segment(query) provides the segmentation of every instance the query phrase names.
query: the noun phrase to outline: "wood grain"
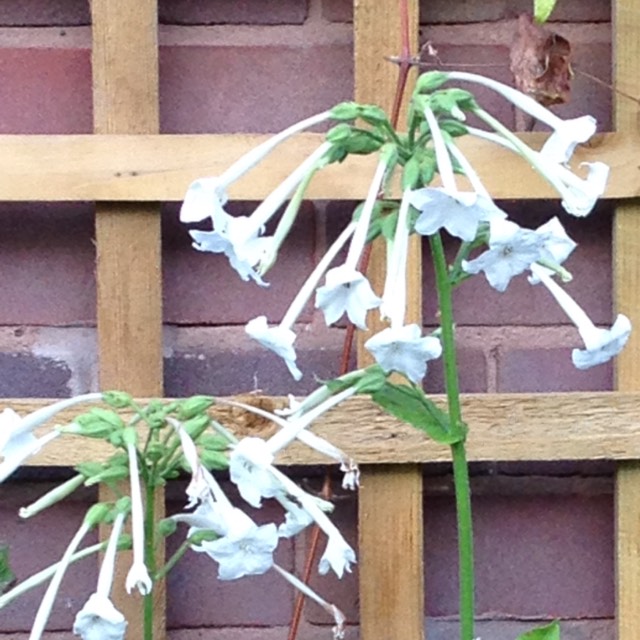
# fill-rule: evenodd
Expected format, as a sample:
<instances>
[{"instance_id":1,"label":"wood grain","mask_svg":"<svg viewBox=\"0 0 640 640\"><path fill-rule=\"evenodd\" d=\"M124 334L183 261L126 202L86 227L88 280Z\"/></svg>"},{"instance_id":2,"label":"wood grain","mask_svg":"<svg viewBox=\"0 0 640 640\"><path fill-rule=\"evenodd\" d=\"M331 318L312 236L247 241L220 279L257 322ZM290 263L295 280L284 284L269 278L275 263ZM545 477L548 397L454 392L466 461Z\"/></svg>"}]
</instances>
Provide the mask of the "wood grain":
<instances>
[{"instance_id":1,"label":"wood grain","mask_svg":"<svg viewBox=\"0 0 640 640\"><path fill-rule=\"evenodd\" d=\"M219 174L244 153L264 139L264 135L233 134L229 135L72 135L66 136L0 135L0 172L5 178L0 185L0 201L181 201L191 180L205 176ZM496 199L531 199L558 198L557 193L521 159L508 151L476 139L462 139L460 145L470 161L478 170L486 186ZM606 198L626 198L640 196L640 169L636 160L640 155L640 135L630 133L624 136L617 134L603 134L596 136L589 146L577 149L573 165L598 159L612 167ZM230 189L231 199L261 200L322 141L322 134L302 134L280 147L260 165ZM328 167L318 174L311 183L308 197L318 199L362 199L366 194L375 163L374 157L348 158L344 165ZM524 140L539 148L546 136L542 134L521 134Z\"/></svg>"},{"instance_id":2,"label":"wood grain","mask_svg":"<svg viewBox=\"0 0 640 640\"><path fill-rule=\"evenodd\" d=\"M360 561L360 633L363 640L422 639L424 634L424 597L422 475L418 465L393 465L363 466L358 504L359 516L358 526ZM384 60L384 55L401 52L401 36L400 3L396 0L359 0L354 6L355 101L363 103L378 103L390 113L396 91L398 68ZM408 280L407 321L421 323L422 292L420 243L415 236L410 244L408 264ZM384 286L386 258L384 241L374 242L367 274L375 291L380 295ZM410 49L417 51L418 3L412 0L409 4ZM373 360L363 344L371 332L357 332L358 367L370 364ZM378 313L370 313L366 321L371 331L383 329ZM408 88L409 95L414 79L412 71ZM399 122L406 117L401 113Z\"/></svg>"},{"instance_id":3,"label":"wood grain","mask_svg":"<svg viewBox=\"0 0 640 640\"><path fill-rule=\"evenodd\" d=\"M160 225L159 206L153 203L119 204L104 202L96 206L96 234L97 322L99 349L99 371L101 388L124 388L135 394L162 395L162 309ZM157 134L159 130L158 23L157 0L92 0L92 63L94 131L99 134ZM127 597L122 588L131 564L131 554L118 554L114 602L128 620L128 633L135 638L143 638L143 615L141 597ZM166 635L166 597L163 582L154 585L154 638L163 639ZM164 516L164 496L161 490L156 496L156 517ZM164 548L158 547L156 561L161 567L164 557Z\"/></svg>"},{"instance_id":4,"label":"wood grain","mask_svg":"<svg viewBox=\"0 0 640 640\"><path fill-rule=\"evenodd\" d=\"M630 462L619 465L616 477L616 519L617 623L619 640L640 640L640 463ZM636 391L640 389L640 337L638 333L640 315L640 200L626 202L617 208L614 220L614 280L616 309L630 317L634 330L629 343L616 361L616 387L622 391ZM615 88L628 95L640 97L640 0L616 0L613 4L614 26ZM637 103L614 93L614 105L616 128L619 133L630 136L637 135L639 130L639 108Z\"/></svg>"}]
</instances>

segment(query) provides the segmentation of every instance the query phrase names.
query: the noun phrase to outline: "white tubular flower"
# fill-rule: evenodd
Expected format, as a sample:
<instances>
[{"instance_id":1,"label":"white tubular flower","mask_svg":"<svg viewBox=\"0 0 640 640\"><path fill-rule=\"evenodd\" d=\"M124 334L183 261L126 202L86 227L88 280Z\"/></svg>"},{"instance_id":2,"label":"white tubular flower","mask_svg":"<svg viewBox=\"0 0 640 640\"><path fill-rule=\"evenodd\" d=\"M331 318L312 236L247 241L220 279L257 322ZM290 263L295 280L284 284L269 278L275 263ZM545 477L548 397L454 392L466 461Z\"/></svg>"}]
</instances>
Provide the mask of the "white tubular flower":
<instances>
[{"instance_id":1,"label":"white tubular flower","mask_svg":"<svg viewBox=\"0 0 640 640\"><path fill-rule=\"evenodd\" d=\"M574 349L572 353L572 360L575 367L582 370L607 362L620 353L628 340L632 329L630 321L627 316L619 313L611 329L603 329L596 327L584 311L549 275L546 269L542 268L538 265L532 265L531 270L547 288L570 319L576 326L585 345L585 349Z\"/></svg>"},{"instance_id":2,"label":"white tubular flower","mask_svg":"<svg viewBox=\"0 0 640 640\"><path fill-rule=\"evenodd\" d=\"M166 420L172 425L179 437L183 454L192 474L191 480L186 490L189 500L186 508L194 507L209 491L209 487L203 473L204 468L201 464L196 446L193 440L182 426L179 421L169 416Z\"/></svg>"},{"instance_id":3,"label":"white tubular flower","mask_svg":"<svg viewBox=\"0 0 640 640\"><path fill-rule=\"evenodd\" d=\"M483 270L490 285L497 290L501 292L505 291L512 277L524 272L534 263L544 257L545 243L547 239L546 235L533 230L524 229L512 221L496 219L490 222L490 232L489 249L474 260L462 262L462 269L467 273L476 274Z\"/></svg>"},{"instance_id":4,"label":"white tubular flower","mask_svg":"<svg viewBox=\"0 0 640 640\"><path fill-rule=\"evenodd\" d=\"M308 173L315 171L322 162L326 153L332 146L327 141L321 145L292 172L255 210L251 216L234 217L227 214L222 207L223 199L219 197L220 189L220 179L213 179L209 182L197 181L191 186L192 195L187 197L188 208L183 216L195 221L211 216L214 227L213 231L189 231L197 250L226 254L231 265L245 281L251 278L263 287L265 285L255 267L267 256L271 253L273 238L262 237L265 225ZM200 218L191 212L197 210L201 201L206 199L214 200L214 205L208 213ZM194 200L196 205L190 205Z\"/></svg>"},{"instance_id":5,"label":"white tubular flower","mask_svg":"<svg viewBox=\"0 0 640 640\"><path fill-rule=\"evenodd\" d=\"M281 489L280 485L274 479L269 470L274 460L274 456L268 445L263 439L256 437L248 437L242 439L233 449L230 455L229 468L231 481L235 483L243 499L255 508L260 508L262 497L269 498L274 497Z\"/></svg>"},{"instance_id":6,"label":"white tubular flower","mask_svg":"<svg viewBox=\"0 0 640 640\"><path fill-rule=\"evenodd\" d=\"M417 384L426 374L428 360L440 357L442 349L440 341L433 337L422 337L422 329L416 324L404 325L406 305L406 283L407 255L409 234L408 219L409 203L414 192L406 190L401 202L395 234L389 260L381 308L381 312L391 320L391 326L377 333L364 344L385 372L398 371Z\"/></svg>"},{"instance_id":7,"label":"white tubular flower","mask_svg":"<svg viewBox=\"0 0 640 640\"><path fill-rule=\"evenodd\" d=\"M4 459L0 465L0 483L10 476L25 459L35 454L45 445L59 435L59 431L53 431L38 439L32 433L35 428L47 422L62 410L86 402L99 402L102 398L102 393L90 393L62 400L41 408L23 417L19 416L14 410L7 408L0 413L0 457Z\"/></svg>"},{"instance_id":8,"label":"white tubular flower","mask_svg":"<svg viewBox=\"0 0 640 640\"><path fill-rule=\"evenodd\" d=\"M126 515L119 512L115 520L101 567L96 592L92 594L83 607L76 616L73 627L73 633L80 636L84 640L124 640L127 622L122 613L117 610L110 599L118 541Z\"/></svg>"},{"instance_id":9,"label":"white tubular flower","mask_svg":"<svg viewBox=\"0 0 640 640\"><path fill-rule=\"evenodd\" d=\"M244 155L230 166L221 176L214 178L205 178L194 181L189 187L180 212L180 220L185 223L202 221L209 217L214 219L222 211L227 199L226 189L233 183L254 167L279 144L295 134L324 121L330 118L330 112L326 111L301 121L273 136Z\"/></svg>"},{"instance_id":10,"label":"white tubular flower","mask_svg":"<svg viewBox=\"0 0 640 640\"><path fill-rule=\"evenodd\" d=\"M302 373L296 364L297 355L293 346L296 336L293 327L300 314L313 293L319 281L339 252L353 234L355 229L355 223L350 223L335 241L307 279L294 299L279 325L272 327L268 327L266 316L260 316L249 321L245 328L248 335L259 342L282 358L296 381L301 379Z\"/></svg>"},{"instance_id":11,"label":"white tubular flower","mask_svg":"<svg viewBox=\"0 0 640 640\"><path fill-rule=\"evenodd\" d=\"M128 450L131 496L132 539L133 545L133 560L132 565L127 575L125 583L126 590L130 594L134 588L138 589L139 593L144 596L151 592L152 582L145 564L145 539L143 506L136 448L133 443L127 443L127 452Z\"/></svg>"},{"instance_id":12,"label":"white tubular flower","mask_svg":"<svg viewBox=\"0 0 640 640\"><path fill-rule=\"evenodd\" d=\"M568 235L557 217L554 217L539 227L536 232L546 236L543 252L544 258L557 265L562 265L576 247L577 245ZM528 277L530 284L536 284L541 280L534 274ZM551 269L545 269L549 275L554 273ZM568 274L564 274L569 278Z\"/></svg>"},{"instance_id":13,"label":"white tubular flower","mask_svg":"<svg viewBox=\"0 0 640 640\"><path fill-rule=\"evenodd\" d=\"M327 613L333 617L336 623L332 630L334 640L340 640L344 638L344 625L346 618L340 609L326 601L315 592L305 583L292 574L288 572L278 565L274 563L273 568L302 593L313 600L321 606Z\"/></svg>"},{"instance_id":14,"label":"white tubular flower","mask_svg":"<svg viewBox=\"0 0 640 640\"><path fill-rule=\"evenodd\" d=\"M605 191L609 173L609 166L601 162L583 163L579 165L588 167L588 173L585 179L579 178L569 169L546 158L541 152L537 152L532 149L494 118L482 110L477 110L476 113L499 131L500 135L472 127L467 128L470 134L493 142L511 150L525 158L558 192L562 198L562 207L569 213L577 217L584 217L590 213L599 197L603 195Z\"/></svg>"},{"instance_id":15,"label":"white tubular flower","mask_svg":"<svg viewBox=\"0 0 640 640\"><path fill-rule=\"evenodd\" d=\"M577 144L587 142L596 131L596 120L590 115L564 121L532 98L509 86L486 77L466 72L450 72L446 74L449 79L473 82L487 87L499 93L519 108L551 127L554 131L545 144L542 150L543 156L553 163L563 164L569 161Z\"/></svg>"},{"instance_id":16,"label":"white tubular flower","mask_svg":"<svg viewBox=\"0 0 640 640\"><path fill-rule=\"evenodd\" d=\"M366 330L366 314L370 309L377 308L382 300L375 295L366 277L358 271L357 267L364 247L375 203L387 169L387 161L382 158L379 162L358 220L345 263L327 272L325 285L317 289L316 308L322 309L328 326L337 321L346 312L351 322L362 330Z\"/></svg>"},{"instance_id":17,"label":"white tubular flower","mask_svg":"<svg viewBox=\"0 0 640 640\"><path fill-rule=\"evenodd\" d=\"M56 568L39 607L30 633L29 640L40 640L44 631L62 580L76 550L85 536L95 524L92 518L92 510L101 505L97 505L90 510L69 544Z\"/></svg>"}]
</instances>

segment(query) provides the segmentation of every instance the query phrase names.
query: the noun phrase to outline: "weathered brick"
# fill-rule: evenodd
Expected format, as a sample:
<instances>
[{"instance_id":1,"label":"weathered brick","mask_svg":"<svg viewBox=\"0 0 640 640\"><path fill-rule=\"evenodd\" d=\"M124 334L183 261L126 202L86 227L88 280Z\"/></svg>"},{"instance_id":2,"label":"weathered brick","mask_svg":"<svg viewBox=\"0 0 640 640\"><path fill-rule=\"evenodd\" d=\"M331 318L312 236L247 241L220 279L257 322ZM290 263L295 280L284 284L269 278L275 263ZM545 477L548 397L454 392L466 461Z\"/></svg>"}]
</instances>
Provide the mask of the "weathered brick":
<instances>
[{"instance_id":1,"label":"weathered brick","mask_svg":"<svg viewBox=\"0 0 640 640\"><path fill-rule=\"evenodd\" d=\"M487 370L485 354L479 349L459 347L457 355L460 389L462 393L481 393L487 391ZM428 369L424 386L428 393L445 393L443 360L440 358L428 363Z\"/></svg>"},{"instance_id":2,"label":"weathered brick","mask_svg":"<svg viewBox=\"0 0 640 640\"><path fill-rule=\"evenodd\" d=\"M39 358L30 354L14 353L0 353L0 397L10 398L23 397L67 397L70 391L68 384L71 377L71 372L66 363L47 358Z\"/></svg>"},{"instance_id":3,"label":"weathered brick","mask_svg":"<svg viewBox=\"0 0 640 640\"><path fill-rule=\"evenodd\" d=\"M78 494L78 498L69 499L27 521L18 517L16 505L25 506L53 487L49 484L19 484L7 483L0 486L0 540L10 543L10 557L13 570L19 580L23 580L40 570L59 560L78 527L91 501L86 492ZM76 613L96 587L98 564L95 557L91 557L69 568L63 582L48 624L49 629L70 629ZM27 593L3 610L0 619L0 632L25 631L30 629L46 585ZM97 538L95 531L87 535L86 544L94 544Z\"/></svg>"},{"instance_id":4,"label":"weathered brick","mask_svg":"<svg viewBox=\"0 0 640 640\"><path fill-rule=\"evenodd\" d=\"M515 620L476 620L475 631L479 637L494 640L512 640L516 638L538 626L550 623L553 618L545 617L538 620L519 621ZM560 620L562 640L610 640L615 637L615 622L612 618L607 620ZM460 624L456 621L429 618L426 627L430 640L449 640L457 635Z\"/></svg>"},{"instance_id":5,"label":"weathered brick","mask_svg":"<svg viewBox=\"0 0 640 640\"><path fill-rule=\"evenodd\" d=\"M261 287L252 281L244 282L230 266L224 255L200 252L192 248L187 226L179 222L178 206L167 207L163 220L164 255L163 272L164 317L166 322L178 324L204 324L211 325L244 323L257 315L266 315L271 323L280 321L307 276L312 271L315 245L314 208L308 203L303 205L300 215L278 257L277 263L264 279L272 284L268 287ZM228 211L235 215L250 215L256 203L234 203L228 206ZM300 322L308 322L312 316L308 307L300 317ZM208 230L212 229L210 224L201 227Z\"/></svg>"},{"instance_id":6,"label":"weathered brick","mask_svg":"<svg viewBox=\"0 0 640 640\"><path fill-rule=\"evenodd\" d=\"M0 324L11 325L31 324L36 325L63 325L91 323L95 321L95 271L94 222L90 206L82 204L1 203L0 208L0 222L2 229L0 236L0 288L3 292L3 303L0 307Z\"/></svg>"},{"instance_id":7,"label":"weathered brick","mask_svg":"<svg viewBox=\"0 0 640 640\"><path fill-rule=\"evenodd\" d=\"M532 4L529 0L492 0L478 3L474 0L457 0L453 3L446 0L420 0L420 23L425 24L448 24L490 22L513 18L524 12L531 12ZM608 0L568 0L564 2L558 2L550 21L571 22L608 22L611 18L611 6ZM349 0L323 0L322 5L323 17L333 22L351 22L353 18L353 2Z\"/></svg>"},{"instance_id":8,"label":"weathered brick","mask_svg":"<svg viewBox=\"0 0 640 640\"><path fill-rule=\"evenodd\" d=\"M160 54L161 122L162 131L168 133L270 132L278 130L353 96L353 71L351 46L345 45L321 45L309 47L274 45L249 47L229 46L216 47L184 46L161 48Z\"/></svg>"},{"instance_id":9,"label":"weathered brick","mask_svg":"<svg viewBox=\"0 0 640 640\"><path fill-rule=\"evenodd\" d=\"M168 24L200 25L219 24L247 24L264 25L287 24L302 24L306 18L308 9L306 0L204 0L159 0L159 18L161 23Z\"/></svg>"},{"instance_id":10,"label":"weathered brick","mask_svg":"<svg viewBox=\"0 0 640 640\"><path fill-rule=\"evenodd\" d=\"M69 26L88 25L91 21L88 0L20 0L4 2L0 5L0 25L5 26Z\"/></svg>"},{"instance_id":11,"label":"weathered brick","mask_svg":"<svg viewBox=\"0 0 640 640\"><path fill-rule=\"evenodd\" d=\"M579 245L564 265L574 274L574 280L565 288L586 311L595 323L607 324L612 321L611 301L611 208L606 204L600 204L587 218L577 219L563 213L557 202L542 201L529 203L505 202L501 203L513 220L526 227L535 228L555 215L559 216L568 233ZM461 325L543 325L570 324L565 314L542 285L531 286L524 275L513 278L506 291L501 294L488 285L482 273L462 283L454 292L454 303L456 322ZM423 289L424 293L423 317L426 324L433 324L436 312L435 283L426 245L425 248ZM458 244L448 237L446 241L449 257L453 260Z\"/></svg>"},{"instance_id":12,"label":"weathered brick","mask_svg":"<svg viewBox=\"0 0 640 640\"><path fill-rule=\"evenodd\" d=\"M613 617L614 608L613 537L613 506L611 496L546 496L476 496L474 503L474 519L477 589L477 614L495 617ZM437 616L454 615L457 611L457 593L454 500L450 497L428 496L426 502L425 538L426 600L429 615Z\"/></svg>"},{"instance_id":13,"label":"weathered brick","mask_svg":"<svg viewBox=\"0 0 640 640\"><path fill-rule=\"evenodd\" d=\"M569 344L564 348L534 348L506 349L498 355L498 392L550 392L611 390L613 386L613 366L610 362L582 371L575 368L571 360L571 347L584 348L580 338L576 333L575 344Z\"/></svg>"},{"instance_id":14,"label":"weathered brick","mask_svg":"<svg viewBox=\"0 0 640 640\"><path fill-rule=\"evenodd\" d=\"M263 575L246 577L235 581L220 581L217 577L217 563L205 554L189 551L168 576L168 626L172 628L200 626L272 626L287 624L291 613L293 595L291 586L274 571L270 571ZM249 513L258 524L283 520L281 508L271 501L265 502L261 510ZM288 571L292 570L293 558L293 549L291 541L282 539L274 556L276 562ZM172 554L183 541L187 528L183 527L168 539L167 554ZM167 513L181 512L185 504L182 498L179 502L168 502ZM222 486L236 505L242 502L227 483Z\"/></svg>"},{"instance_id":15,"label":"weathered brick","mask_svg":"<svg viewBox=\"0 0 640 640\"><path fill-rule=\"evenodd\" d=\"M0 95L0 133L58 134L63 133L91 133L92 127L90 53L88 49L38 48L0 48L0 75L3 79Z\"/></svg>"}]
</instances>

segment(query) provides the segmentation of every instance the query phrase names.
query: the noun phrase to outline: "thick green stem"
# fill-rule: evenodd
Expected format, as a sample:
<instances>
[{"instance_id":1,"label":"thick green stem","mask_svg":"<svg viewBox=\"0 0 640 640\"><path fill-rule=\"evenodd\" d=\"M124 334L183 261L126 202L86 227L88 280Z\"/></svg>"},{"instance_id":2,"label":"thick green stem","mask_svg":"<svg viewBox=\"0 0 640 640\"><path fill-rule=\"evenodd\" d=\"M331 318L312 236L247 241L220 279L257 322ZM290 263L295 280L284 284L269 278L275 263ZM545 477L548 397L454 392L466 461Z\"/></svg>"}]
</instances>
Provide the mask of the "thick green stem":
<instances>
[{"instance_id":1,"label":"thick green stem","mask_svg":"<svg viewBox=\"0 0 640 640\"><path fill-rule=\"evenodd\" d=\"M475 611L474 598L474 568L472 518L469 475L464 440L451 445L456 503L459 563L460 615L460 640L473 640L475 636L474 631L474 615ZM436 278L436 284L438 293L445 374L445 381L450 421L453 426L463 428L457 367L452 298L452 287L449 277L444 249L440 235L438 233L429 237Z\"/></svg>"},{"instance_id":2,"label":"thick green stem","mask_svg":"<svg viewBox=\"0 0 640 640\"><path fill-rule=\"evenodd\" d=\"M145 563L150 575L154 576L156 571L155 526L155 495L156 485L155 478L152 473L150 477L145 477ZM144 596L144 640L153 640L154 624L154 597L152 592Z\"/></svg>"}]
</instances>

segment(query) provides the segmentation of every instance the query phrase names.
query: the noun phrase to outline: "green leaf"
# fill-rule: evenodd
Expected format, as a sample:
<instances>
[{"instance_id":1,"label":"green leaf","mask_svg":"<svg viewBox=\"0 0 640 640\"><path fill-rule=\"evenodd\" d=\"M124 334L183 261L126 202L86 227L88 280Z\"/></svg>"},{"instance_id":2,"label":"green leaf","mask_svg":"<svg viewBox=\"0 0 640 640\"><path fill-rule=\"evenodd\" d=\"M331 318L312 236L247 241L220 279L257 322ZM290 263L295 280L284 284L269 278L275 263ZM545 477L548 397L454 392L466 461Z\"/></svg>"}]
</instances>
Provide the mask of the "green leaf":
<instances>
[{"instance_id":1,"label":"green leaf","mask_svg":"<svg viewBox=\"0 0 640 640\"><path fill-rule=\"evenodd\" d=\"M555 7L557 0L534 0L534 13L535 21L539 23L543 23L547 21Z\"/></svg>"},{"instance_id":2,"label":"green leaf","mask_svg":"<svg viewBox=\"0 0 640 640\"><path fill-rule=\"evenodd\" d=\"M416 153L407 161L403 169L402 180L402 187L403 191L407 189L414 189L422 185L420 183L420 159L419 154Z\"/></svg>"},{"instance_id":3,"label":"green leaf","mask_svg":"<svg viewBox=\"0 0 640 640\"><path fill-rule=\"evenodd\" d=\"M552 623L532 630L520 635L516 640L560 640L560 626L558 621L553 621Z\"/></svg>"},{"instance_id":4,"label":"green leaf","mask_svg":"<svg viewBox=\"0 0 640 640\"><path fill-rule=\"evenodd\" d=\"M444 444L452 444L462 441L465 436L465 428L457 427L453 428L446 413L436 406L419 388L406 385L396 384L386 381L379 390L371 394L372 399L390 414L424 432L435 441Z\"/></svg>"},{"instance_id":5,"label":"green leaf","mask_svg":"<svg viewBox=\"0 0 640 640\"><path fill-rule=\"evenodd\" d=\"M0 596L15 582L15 575L11 569L9 562L9 547L4 543L0 543Z\"/></svg>"}]
</instances>

